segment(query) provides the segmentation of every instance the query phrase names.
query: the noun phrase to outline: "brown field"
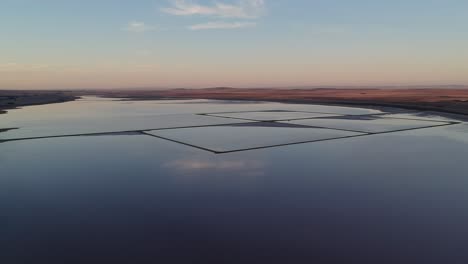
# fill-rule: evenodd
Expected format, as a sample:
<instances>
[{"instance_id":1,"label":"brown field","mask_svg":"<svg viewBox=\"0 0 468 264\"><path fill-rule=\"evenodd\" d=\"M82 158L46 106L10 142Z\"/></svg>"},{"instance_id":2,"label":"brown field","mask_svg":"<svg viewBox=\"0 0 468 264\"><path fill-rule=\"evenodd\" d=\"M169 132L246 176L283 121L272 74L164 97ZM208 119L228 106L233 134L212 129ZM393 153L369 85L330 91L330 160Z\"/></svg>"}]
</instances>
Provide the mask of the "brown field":
<instances>
[{"instance_id":1,"label":"brown field","mask_svg":"<svg viewBox=\"0 0 468 264\"><path fill-rule=\"evenodd\" d=\"M255 101L268 101L298 103L366 106L381 107L396 107L426 111L436 111L448 113L468 115L468 87L456 89L412 88L403 89L339 88L291 89L247 89L225 88L190 89L150 90L133 89L119 90L97 90L75 91L0 91L0 110L30 105L64 102L76 99L78 96L93 95L117 98L127 98L131 100L192 99L248 100Z\"/></svg>"},{"instance_id":2,"label":"brown field","mask_svg":"<svg viewBox=\"0 0 468 264\"><path fill-rule=\"evenodd\" d=\"M304 103L346 105L378 106L399 107L409 109L438 111L442 112L468 115L468 89L429 89L425 88L391 89L358 89L354 88L338 89L248 89L222 88L210 88L208 89L183 89L161 90L125 90L101 92L97 92L98 95L121 98L128 98L136 100L171 99L210 99L233 100L248 100Z\"/></svg>"}]
</instances>

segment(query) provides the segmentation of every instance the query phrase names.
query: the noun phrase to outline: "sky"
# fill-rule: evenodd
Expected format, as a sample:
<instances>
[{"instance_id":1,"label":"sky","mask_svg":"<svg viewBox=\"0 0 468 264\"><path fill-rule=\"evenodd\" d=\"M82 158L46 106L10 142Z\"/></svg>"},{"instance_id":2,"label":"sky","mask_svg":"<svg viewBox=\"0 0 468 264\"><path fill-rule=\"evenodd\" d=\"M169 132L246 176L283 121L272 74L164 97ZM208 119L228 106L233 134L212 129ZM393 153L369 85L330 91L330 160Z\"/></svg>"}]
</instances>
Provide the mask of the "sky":
<instances>
[{"instance_id":1,"label":"sky","mask_svg":"<svg viewBox=\"0 0 468 264\"><path fill-rule=\"evenodd\" d=\"M36 0L0 0L0 89L70 89L95 88L190 88L228 86L233 87L286 87L347 85L351 86L468 84L468 0L227 0Z\"/></svg>"}]
</instances>

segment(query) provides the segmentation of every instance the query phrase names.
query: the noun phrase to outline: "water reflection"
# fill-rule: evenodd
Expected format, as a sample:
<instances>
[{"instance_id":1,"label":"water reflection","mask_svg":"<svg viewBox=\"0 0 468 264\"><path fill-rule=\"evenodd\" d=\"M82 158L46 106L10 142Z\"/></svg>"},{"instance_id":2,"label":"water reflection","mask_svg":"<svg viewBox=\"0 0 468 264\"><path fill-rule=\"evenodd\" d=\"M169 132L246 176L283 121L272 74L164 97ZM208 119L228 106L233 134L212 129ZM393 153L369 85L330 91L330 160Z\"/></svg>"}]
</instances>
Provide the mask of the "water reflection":
<instances>
[{"instance_id":1,"label":"water reflection","mask_svg":"<svg viewBox=\"0 0 468 264\"><path fill-rule=\"evenodd\" d=\"M128 134L32 140L2 143L0 147L0 263L9 263L175 263L468 263L468 217L468 162L467 123L452 126L361 137L247 152L216 155L149 136ZM225 127L224 134L214 133L204 137L219 137L226 141L236 135L231 129L248 129L253 141L268 141L269 130L278 129L272 126L252 127ZM210 104L178 104L162 110L192 111L194 105L205 113L211 110L222 111L230 106ZM154 110L145 103L135 102L129 109L116 102L102 102L113 105L118 111L134 111L125 115L145 115ZM110 106L96 106L94 102L84 102L93 112ZM281 129L299 131L303 129L286 127ZM25 115L17 120L28 123Z\"/></svg>"},{"instance_id":2,"label":"water reflection","mask_svg":"<svg viewBox=\"0 0 468 264\"><path fill-rule=\"evenodd\" d=\"M256 176L260 176L265 174L265 169L267 165L264 161L256 160L247 160L228 158L219 158L219 156L213 156L208 159L206 158L190 158L171 161L163 165L163 166L184 174L205 173L209 174L216 173L229 174L235 173L235 176L245 175Z\"/></svg>"}]
</instances>

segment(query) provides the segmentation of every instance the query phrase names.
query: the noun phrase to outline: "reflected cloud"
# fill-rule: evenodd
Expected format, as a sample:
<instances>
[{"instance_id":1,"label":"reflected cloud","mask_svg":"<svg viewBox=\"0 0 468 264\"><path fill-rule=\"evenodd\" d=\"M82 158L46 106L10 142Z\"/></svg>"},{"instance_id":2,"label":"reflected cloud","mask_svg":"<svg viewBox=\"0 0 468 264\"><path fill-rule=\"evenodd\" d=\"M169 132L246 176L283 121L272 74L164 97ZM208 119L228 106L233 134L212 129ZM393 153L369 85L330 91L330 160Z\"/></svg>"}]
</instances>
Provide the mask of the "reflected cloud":
<instances>
[{"instance_id":1,"label":"reflected cloud","mask_svg":"<svg viewBox=\"0 0 468 264\"><path fill-rule=\"evenodd\" d=\"M264 175L264 169L268 166L266 166L265 162L256 160L242 160L238 159L234 160L228 160L224 159L220 160L212 159L208 159L190 158L188 159L182 159L169 162L163 165L164 167L176 170L184 173L197 172L217 171L241 173L245 175L251 175L255 176Z\"/></svg>"}]
</instances>

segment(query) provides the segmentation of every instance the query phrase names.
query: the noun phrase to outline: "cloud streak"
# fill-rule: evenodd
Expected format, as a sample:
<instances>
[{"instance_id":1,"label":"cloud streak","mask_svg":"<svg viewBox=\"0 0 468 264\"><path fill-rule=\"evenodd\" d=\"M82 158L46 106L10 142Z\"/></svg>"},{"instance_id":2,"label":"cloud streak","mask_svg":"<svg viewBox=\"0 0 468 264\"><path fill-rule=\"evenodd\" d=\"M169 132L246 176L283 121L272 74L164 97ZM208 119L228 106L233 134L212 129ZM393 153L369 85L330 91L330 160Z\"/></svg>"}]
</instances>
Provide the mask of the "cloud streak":
<instances>
[{"instance_id":1,"label":"cloud streak","mask_svg":"<svg viewBox=\"0 0 468 264\"><path fill-rule=\"evenodd\" d=\"M24 64L9 62L11 63L0 63L0 72L22 72L35 71L39 71L46 70L51 68L51 66L47 64Z\"/></svg>"},{"instance_id":2,"label":"cloud streak","mask_svg":"<svg viewBox=\"0 0 468 264\"><path fill-rule=\"evenodd\" d=\"M183 0L172 0L172 7L164 8L160 10L171 15L182 16L191 16L195 15L204 16L208 16L226 18L231 18L254 19L260 17L264 13L265 7L265 0L240 0L234 4L230 4L218 2L215 2L211 5L202 5L191 1Z\"/></svg>"},{"instance_id":3,"label":"cloud streak","mask_svg":"<svg viewBox=\"0 0 468 264\"><path fill-rule=\"evenodd\" d=\"M129 22L126 26L122 28L122 30L130 32L138 33L142 33L144 32L157 30L157 27L148 25L143 22L135 21L131 21L133 22Z\"/></svg>"},{"instance_id":4,"label":"cloud streak","mask_svg":"<svg viewBox=\"0 0 468 264\"><path fill-rule=\"evenodd\" d=\"M194 31L201 30L206 30L225 29L235 29L251 27L255 27L257 23L251 22L224 22L219 21L215 22L211 22L192 25L187 28Z\"/></svg>"}]
</instances>

